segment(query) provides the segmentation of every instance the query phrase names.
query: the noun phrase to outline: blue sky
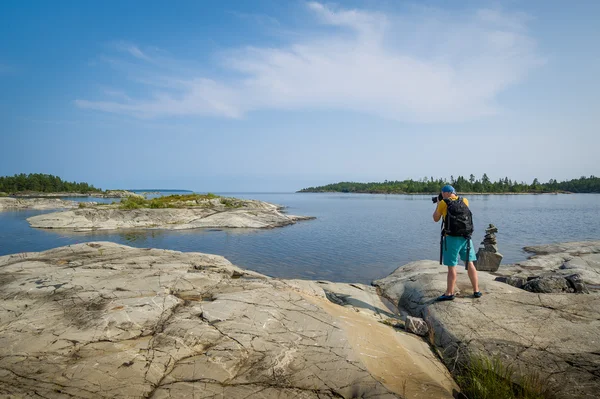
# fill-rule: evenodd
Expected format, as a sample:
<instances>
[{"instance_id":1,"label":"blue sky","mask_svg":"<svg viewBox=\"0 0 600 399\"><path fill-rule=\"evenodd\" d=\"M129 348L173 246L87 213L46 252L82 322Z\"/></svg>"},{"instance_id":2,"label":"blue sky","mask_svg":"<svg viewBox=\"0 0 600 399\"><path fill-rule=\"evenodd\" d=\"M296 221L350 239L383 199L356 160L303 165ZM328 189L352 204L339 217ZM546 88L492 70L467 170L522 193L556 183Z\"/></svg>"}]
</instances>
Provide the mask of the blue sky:
<instances>
[{"instance_id":1,"label":"blue sky","mask_svg":"<svg viewBox=\"0 0 600 399\"><path fill-rule=\"evenodd\" d=\"M463 1L341 1L336 3L293 1L142 1L62 2L5 0L0 5L0 175L34 172L56 174L67 180L86 181L102 188L180 188L201 191L288 191L340 181L377 181L488 174L494 180L504 176L523 181L576 178L582 175L599 175L600 76L600 29L595 21L600 14L599 1Z\"/></svg>"}]
</instances>

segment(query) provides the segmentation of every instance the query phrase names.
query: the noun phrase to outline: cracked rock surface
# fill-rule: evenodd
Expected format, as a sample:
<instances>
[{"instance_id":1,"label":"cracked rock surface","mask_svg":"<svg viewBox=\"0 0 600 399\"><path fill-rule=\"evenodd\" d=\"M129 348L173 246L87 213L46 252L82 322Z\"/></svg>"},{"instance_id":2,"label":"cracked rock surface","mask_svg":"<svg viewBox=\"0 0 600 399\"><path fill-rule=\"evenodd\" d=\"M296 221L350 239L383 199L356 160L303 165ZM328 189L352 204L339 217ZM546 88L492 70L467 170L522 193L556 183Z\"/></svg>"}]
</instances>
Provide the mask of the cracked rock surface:
<instances>
[{"instance_id":1,"label":"cracked rock surface","mask_svg":"<svg viewBox=\"0 0 600 399\"><path fill-rule=\"evenodd\" d=\"M200 207L157 209L139 209L125 210L116 208L92 207L32 216L26 220L35 228L58 229L68 229L78 231L126 229L161 229L176 230L202 228L268 228L279 227L293 224L299 220L315 219L313 217L295 216L281 213L280 208L276 205L254 200L243 200L243 208L226 208L217 199L211 207Z\"/></svg>"},{"instance_id":2,"label":"cracked rock surface","mask_svg":"<svg viewBox=\"0 0 600 399\"><path fill-rule=\"evenodd\" d=\"M479 272L479 285L484 294L480 299L473 298L471 285L463 268L459 268L457 286L460 292L454 301L438 302L433 300L446 289L446 268L433 261L414 262L399 268L386 278L374 282L382 294L412 315L424 318L433 326L436 345L443 355L445 363L451 369L469 353L480 352L489 356L499 356L503 363L514 366L517 373L538 374L554 386L562 398L597 398L600 391L600 241L548 245L525 248L537 254L526 261L513 265L501 266L497 273ZM533 276L566 276L578 274L590 293L532 293L495 280L498 275L526 280Z\"/></svg>"},{"instance_id":3,"label":"cracked rock surface","mask_svg":"<svg viewBox=\"0 0 600 399\"><path fill-rule=\"evenodd\" d=\"M394 316L372 287L362 285L274 279L236 267L220 256L155 249L139 249L106 242L73 245L36 253L25 253L0 257L0 396L59 398L348 398L391 398L395 397L450 398L456 387L447 370L422 340L378 322Z\"/></svg>"}]
</instances>

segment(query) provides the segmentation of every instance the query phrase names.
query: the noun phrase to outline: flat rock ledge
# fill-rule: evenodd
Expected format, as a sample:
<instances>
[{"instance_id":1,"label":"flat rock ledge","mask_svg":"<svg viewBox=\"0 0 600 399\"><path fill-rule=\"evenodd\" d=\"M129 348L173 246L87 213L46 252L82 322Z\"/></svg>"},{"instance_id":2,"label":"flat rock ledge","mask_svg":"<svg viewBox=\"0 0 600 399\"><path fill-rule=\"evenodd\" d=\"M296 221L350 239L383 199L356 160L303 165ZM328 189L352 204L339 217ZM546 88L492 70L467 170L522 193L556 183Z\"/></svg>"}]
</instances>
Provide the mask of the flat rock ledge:
<instances>
[{"instance_id":1,"label":"flat rock ledge","mask_svg":"<svg viewBox=\"0 0 600 399\"><path fill-rule=\"evenodd\" d=\"M36 253L25 253L0 257L0 397L37 398L289 398L451 398L456 387L447 370L422 339L378 322L394 316L372 287L354 284L274 279L236 267L220 256L155 249L139 249L106 242L73 245Z\"/></svg>"},{"instance_id":2,"label":"flat rock ledge","mask_svg":"<svg viewBox=\"0 0 600 399\"><path fill-rule=\"evenodd\" d=\"M27 210L27 209L36 210L66 209L77 208L79 203L75 201L67 201L55 198L22 198L0 197L0 211Z\"/></svg>"},{"instance_id":3,"label":"flat rock ledge","mask_svg":"<svg viewBox=\"0 0 600 399\"><path fill-rule=\"evenodd\" d=\"M296 223L297 221L314 219L314 217L288 215L280 212L280 206L260 201L250 200L243 200L243 207L237 208L229 208L220 203L218 199L209 207L201 207L154 209L143 208L130 210L99 206L33 216L27 219L31 227L49 229L67 229L79 231L127 229L160 229L177 230L203 228L269 228L280 227Z\"/></svg>"},{"instance_id":4,"label":"flat rock ledge","mask_svg":"<svg viewBox=\"0 0 600 399\"><path fill-rule=\"evenodd\" d=\"M597 398L600 391L600 241L592 241L529 247L525 249L536 254L526 261L513 265L504 265L494 274L479 272L480 289L485 294L479 299L472 298L472 289L464 268L459 269L458 287L461 292L454 301L437 302L433 300L446 289L446 268L435 261L419 261L400 267L387 277L374 282L382 294L408 314L424 318L433 330L435 344L449 369L453 370L473 353L501 359L504 364L513 366L518 374L537 374L562 398ZM590 293L532 293L495 280L498 277L518 276L528 278L539 276L563 276L578 274Z\"/></svg>"}]
</instances>

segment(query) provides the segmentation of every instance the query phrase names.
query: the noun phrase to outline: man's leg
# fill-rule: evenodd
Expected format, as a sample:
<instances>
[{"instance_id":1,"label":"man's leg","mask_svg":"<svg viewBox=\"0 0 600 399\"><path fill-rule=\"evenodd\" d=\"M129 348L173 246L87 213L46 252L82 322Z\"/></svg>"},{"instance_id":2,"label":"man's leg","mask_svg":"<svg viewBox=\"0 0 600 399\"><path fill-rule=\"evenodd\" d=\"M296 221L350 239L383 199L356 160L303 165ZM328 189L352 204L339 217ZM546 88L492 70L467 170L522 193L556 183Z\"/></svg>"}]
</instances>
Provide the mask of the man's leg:
<instances>
[{"instance_id":1,"label":"man's leg","mask_svg":"<svg viewBox=\"0 0 600 399\"><path fill-rule=\"evenodd\" d=\"M475 292L479 292L477 271L472 261L468 261L468 275L472 285L474 293Z\"/></svg>"},{"instance_id":2,"label":"man's leg","mask_svg":"<svg viewBox=\"0 0 600 399\"><path fill-rule=\"evenodd\" d=\"M451 237L449 236L445 238L443 253L443 262L447 267L447 288L445 294L436 299L440 301L454 299L454 289L457 277L457 273L456 266L458 265L459 253L460 243L457 239L457 237Z\"/></svg>"},{"instance_id":3,"label":"man's leg","mask_svg":"<svg viewBox=\"0 0 600 399\"><path fill-rule=\"evenodd\" d=\"M476 267L474 265L473 261L477 259L474 250L472 240L471 242L469 238L469 246L466 240L464 246L461 250L461 258L465 263L467 267L468 276L471 282L473 289L474 294L479 293L478 278ZM469 248L469 253L467 253L467 245Z\"/></svg>"},{"instance_id":4,"label":"man's leg","mask_svg":"<svg viewBox=\"0 0 600 399\"><path fill-rule=\"evenodd\" d=\"M448 266L447 283L447 291L446 289L445 295L454 295L454 289L457 278L457 272L456 267L452 266Z\"/></svg>"}]
</instances>

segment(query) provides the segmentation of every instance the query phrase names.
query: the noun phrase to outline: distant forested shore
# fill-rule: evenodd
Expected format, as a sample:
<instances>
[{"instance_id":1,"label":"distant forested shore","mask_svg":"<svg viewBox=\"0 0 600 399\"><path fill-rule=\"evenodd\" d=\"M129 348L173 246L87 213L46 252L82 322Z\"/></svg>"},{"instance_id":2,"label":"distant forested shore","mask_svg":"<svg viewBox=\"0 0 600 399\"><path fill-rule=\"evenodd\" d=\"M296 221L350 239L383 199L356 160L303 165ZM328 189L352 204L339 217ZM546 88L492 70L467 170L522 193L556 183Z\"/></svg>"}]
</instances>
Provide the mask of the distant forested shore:
<instances>
[{"instance_id":1,"label":"distant forested shore","mask_svg":"<svg viewBox=\"0 0 600 399\"><path fill-rule=\"evenodd\" d=\"M442 178L434 179L433 177L416 180L390 181L365 183L351 182L342 182L321 186L305 188L297 192L312 193L321 192L365 193L398 194L438 193L443 185L450 184L459 192L463 193L502 194L549 193L563 192L568 193L600 193L600 178L593 176L587 177L583 176L577 179L559 182L553 178L545 183L540 183L536 177L531 184L510 179L506 177L497 181L491 181L485 173L481 179L476 179L472 173L468 179L462 176L455 177L451 176L449 180Z\"/></svg>"},{"instance_id":2,"label":"distant forested shore","mask_svg":"<svg viewBox=\"0 0 600 399\"><path fill-rule=\"evenodd\" d=\"M6 176L0 177L0 193L10 194L27 192L48 193L98 193L103 191L85 182L70 182L64 181L59 177L47 174L42 174L36 173L34 174L20 174L12 176Z\"/></svg>"}]
</instances>

